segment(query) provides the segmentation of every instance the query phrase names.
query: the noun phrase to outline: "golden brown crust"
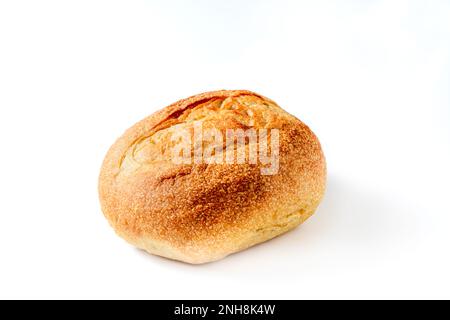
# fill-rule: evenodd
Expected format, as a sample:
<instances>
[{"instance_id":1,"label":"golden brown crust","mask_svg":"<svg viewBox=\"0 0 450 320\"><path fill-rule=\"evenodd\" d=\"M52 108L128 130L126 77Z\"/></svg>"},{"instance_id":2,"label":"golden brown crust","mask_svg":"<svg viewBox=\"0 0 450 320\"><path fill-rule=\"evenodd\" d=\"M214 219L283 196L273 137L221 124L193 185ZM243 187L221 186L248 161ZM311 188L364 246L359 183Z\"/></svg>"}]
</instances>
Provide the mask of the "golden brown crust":
<instances>
[{"instance_id":1,"label":"golden brown crust","mask_svg":"<svg viewBox=\"0 0 450 320\"><path fill-rule=\"evenodd\" d=\"M201 263L216 260L259 242L267 240L296 226L312 214L322 198L325 186L326 175L325 160L318 140L308 127L267 98L249 91L237 90L222 90L197 95L177 102L144 119L126 131L107 152L101 171L99 181L99 194L103 212L117 233L133 244L152 253L192 263ZM274 175L261 175L261 163L224 164L204 163L175 164L170 154L171 138L174 132L182 129L192 131L194 125L200 123L206 128L215 128L222 132L232 128L279 129L279 172ZM251 142L234 146L248 150Z\"/></svg>"}]
</instances>

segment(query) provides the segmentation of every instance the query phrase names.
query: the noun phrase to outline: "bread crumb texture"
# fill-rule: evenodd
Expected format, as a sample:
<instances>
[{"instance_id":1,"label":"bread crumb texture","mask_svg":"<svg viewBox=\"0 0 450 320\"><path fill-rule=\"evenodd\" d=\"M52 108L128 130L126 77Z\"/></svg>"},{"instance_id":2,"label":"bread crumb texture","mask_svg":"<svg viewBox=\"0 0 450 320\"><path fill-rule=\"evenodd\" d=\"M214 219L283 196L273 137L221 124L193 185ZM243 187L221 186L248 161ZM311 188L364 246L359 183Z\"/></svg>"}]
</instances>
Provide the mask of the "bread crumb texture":
<instances>
[{"instance_id":1,"label":"bread crumb texture","mask_svg":"<svg viewBox=\"0 0 450 320\"><path fill-rule=\"evenodd\" d=\"M99 195L103 213L118 234L132 244L150 253L190 263L203 263L218 260L230 254L275 237L297 226L313 214L323 195L326 182L326 165L319 141L310 129L299 120L282 109L274 102L256 93L242 90L222 90L196 95L179 101L149 116L128 129L112 146L104 159L99 178ZM171 151L174 147L173 134L182 130L193 133L195 126L200 124L204 128L214 128L225 134L226 129L279 129L279 169L277 174L261 175L262 163L210 163L206 162L178 164L174 163ZM247 150L260 142L244 140L223 152L233 152ZM205 144L222 143L210 141Z\"/></svg>"}]
</instances>

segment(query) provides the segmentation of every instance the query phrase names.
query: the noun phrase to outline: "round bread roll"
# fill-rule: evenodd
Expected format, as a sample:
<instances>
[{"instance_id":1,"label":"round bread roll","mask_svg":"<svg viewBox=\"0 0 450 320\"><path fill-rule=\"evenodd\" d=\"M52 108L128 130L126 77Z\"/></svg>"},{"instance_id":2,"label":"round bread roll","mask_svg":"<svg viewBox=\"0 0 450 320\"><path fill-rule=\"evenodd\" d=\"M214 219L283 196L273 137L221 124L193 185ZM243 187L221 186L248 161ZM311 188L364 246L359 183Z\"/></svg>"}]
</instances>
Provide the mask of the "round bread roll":
<instances>
[{"instance_id":1,"label":"round bread roll","mask_svg":"<svg viewBox=\"0 0 450 320\"><path fill-rule=\"evenodd\" d=\"M116 233L135 246L153 254L194 264L211 262L277 236L296 227L313 214L323 196L326 182L326 164L318 139L305 124L279 107L276 103L256 93L242 90L224 90L200 94L177 102L149 116L128 129L112 146L104 159L99 179L99 197L104 214Z\"/></svg>"}]
</instances>

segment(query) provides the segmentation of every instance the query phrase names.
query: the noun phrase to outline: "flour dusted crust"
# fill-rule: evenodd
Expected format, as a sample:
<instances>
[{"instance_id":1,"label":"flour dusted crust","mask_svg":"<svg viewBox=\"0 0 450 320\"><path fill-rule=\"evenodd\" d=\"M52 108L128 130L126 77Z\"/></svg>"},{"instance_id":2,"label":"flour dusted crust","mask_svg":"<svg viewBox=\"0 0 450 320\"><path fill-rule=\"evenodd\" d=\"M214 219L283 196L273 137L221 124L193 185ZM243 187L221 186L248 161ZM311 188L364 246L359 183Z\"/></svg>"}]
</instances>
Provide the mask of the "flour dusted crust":
<instances>
[{"instance_id":1,"label":"flour dusted crust","mask_svg":"<svg viewBox=\"0 0 450 320\"><path fill-rule=\"evenodd\" d=\"M326 165L319 141L310 129L298 119L284 111L274 102L253 92L241 90L221 90L197 95L179 101L149 116L128 129L111 147L104 160L99 179L99 193L102 211L116 232L130 243L153 254L190 263L203 263L213 261L272 238L296 227L313 214L323 195L326 181ZM276 175L261 175L261 163L222 164L206 163L175 164L170 151L174 144L170 137L178 130L192 130L194 125L200 123L206 128L215 128L221 131L234 128L279 129L279 169ZM234 148L249 148L248 143Z\"/></svg>"}]
</instances>

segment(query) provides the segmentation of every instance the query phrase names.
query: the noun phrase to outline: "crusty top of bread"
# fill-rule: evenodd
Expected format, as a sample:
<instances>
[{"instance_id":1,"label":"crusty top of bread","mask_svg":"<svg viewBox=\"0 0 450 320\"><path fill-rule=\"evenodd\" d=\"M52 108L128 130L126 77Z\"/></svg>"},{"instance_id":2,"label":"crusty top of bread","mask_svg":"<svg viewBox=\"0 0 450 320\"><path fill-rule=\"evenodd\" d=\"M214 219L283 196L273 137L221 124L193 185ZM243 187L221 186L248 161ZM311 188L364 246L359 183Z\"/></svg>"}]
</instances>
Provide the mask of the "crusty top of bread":
<instances>
[{"instance_id":1,"label":"crusty top of bread","mask_svg":"<svg viewBox=\"0 0 450 320\"><path fill-rule=\"evenodd\" d=\"M150 237L179 247L206 243L208 247L219 247L232 238L238 239L242 233L259 228L262 220L281 212L309 211L311 207L316 207L322 196L325 185L325 162L319 142L310 129L298 119L284 111L274 102L253 92L241 90L222 90L197 95L179 101L147 117L126 131L109 150L102 167L99 183L99 191L103 211L118 233L129 239L136 239L140 237ZM279 129L279 172L274 175L262 175L260 171L262 163L220 164L207 163L175 164L171 159L170 148L173 144L171 134L182 129L193 130L194 123L201 123L204 128L216 128L222 131L232 128ZM241 145L237 144L235 148L249 148L249 141Z\"/></svg>"}]
</instances>

